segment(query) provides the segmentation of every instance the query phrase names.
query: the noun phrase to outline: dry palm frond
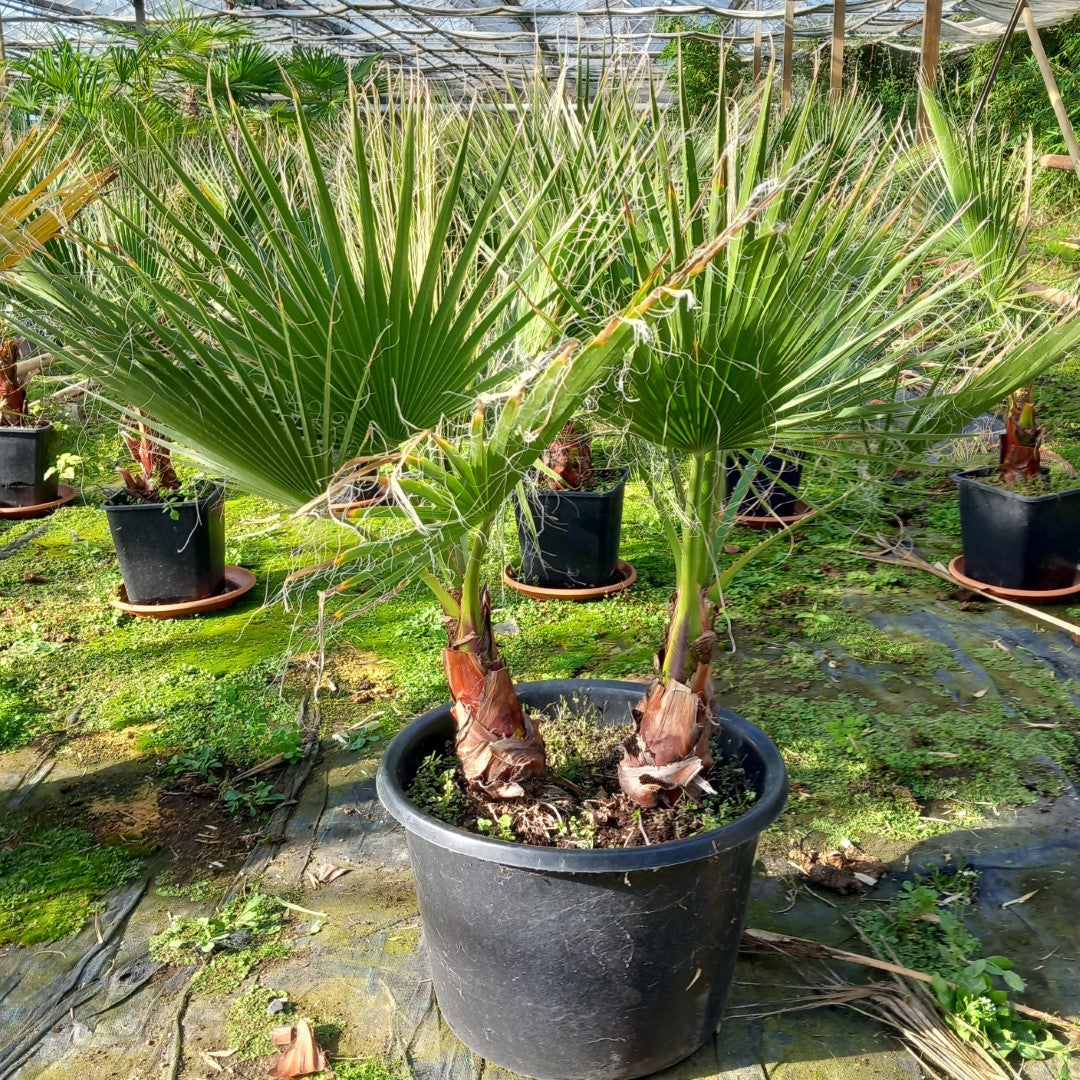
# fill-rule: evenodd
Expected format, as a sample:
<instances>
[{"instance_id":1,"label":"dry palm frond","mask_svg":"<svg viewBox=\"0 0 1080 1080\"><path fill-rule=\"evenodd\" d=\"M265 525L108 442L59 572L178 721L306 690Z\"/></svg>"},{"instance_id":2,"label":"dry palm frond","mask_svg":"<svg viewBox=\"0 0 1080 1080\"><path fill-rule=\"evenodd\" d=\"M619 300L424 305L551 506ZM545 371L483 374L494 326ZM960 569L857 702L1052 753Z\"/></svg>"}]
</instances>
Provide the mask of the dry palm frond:
<instances>
[{"instance_id":1,"label":"dry palm frond","mask_svg":"<svg viewBox=\"0 0 1080 1080\"><path fill-rule=\"evenodd\" d=\"M931 563L917 555L909 539L891 539L877 533L873 540L881 549L876 551L862 551L857 553L870 560L922 570L980 597L1028 615L1037 620L1068 632L1076 640L1080 640L1080 626L1044 611L976 588L969 584L958 581L941 562Z\"/></svg>"},{"instance_id":2,"label":"dry palm frond","mask_svg":"<svg viewBox=\"0 0 1080 1080\"><path fill-rule=\"evenodd\" d=\"M957 1080L1017 1080L1017 1073L982 1047L961 1038L946 1022L927 988L932 976L893 962L832 947L812 940L748 928L742 936L743 950L774 952L802 961L809 959L854 964L882 972L882 981L859 985L845 981L830 966L821 968L819 983L807 983L808 994L760 1006L756 1004L733 1008L734 1015L746 1019L836 1005L846 1007L884 1023L898 1034L907 1049L931 1075ZM1080 1026L1022 1004L1013 1004L1019 1014L1062 1030L1075 1043L1080 1041Z\"/></svg>"}]
</instances>

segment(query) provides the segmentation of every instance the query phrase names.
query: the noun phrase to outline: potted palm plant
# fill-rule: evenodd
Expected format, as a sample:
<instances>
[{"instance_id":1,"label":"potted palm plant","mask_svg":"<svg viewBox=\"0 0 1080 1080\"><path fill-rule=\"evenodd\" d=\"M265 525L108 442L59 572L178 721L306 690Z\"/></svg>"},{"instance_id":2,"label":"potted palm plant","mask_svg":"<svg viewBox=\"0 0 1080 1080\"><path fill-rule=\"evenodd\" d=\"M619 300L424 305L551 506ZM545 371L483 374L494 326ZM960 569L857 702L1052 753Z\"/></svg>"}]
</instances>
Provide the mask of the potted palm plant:
<instances>
[{"instance_id":1,"label":"potted palm plant","mask_svg":"<svg viewBox=\"0 0 1080 1080\"><path fill-rule=\"evenodd\" d=\"M125 486L111 494L103 504L124 582L118 606L128 609L154 608L156 616L181 615L206 609L205 601L218 597L226 587L226 570L233 571L229 599L235 603L241 586L253 584L253 575L225 565L224 490L220 484L197 481L182 485L174 469L170 452L159 443L144 420L139 420L135 430L123 430L123 439L134 465L118 469Z\"/></svg>"},{"instance_id":2,"label":"potted palm plant","mask_svg":"<svg viewBox=\"0 0 1080 1080\"><path fill-rule=\"evenodd\" d=\"M380 797L407 831L436 997L451 1027L478 1053L517 1072L540 1077L619 1080L655 1071L686 1056L713 1033L722 1013L735 961L758 835L784 807L785 777L779 753L758 729L714 704L711 675L717 639L712 623L727 583L747 558L723 568L720 541L751 481L723 491L728 456L741 451L756 460L773 445L841 454L876 445L884 454L949 432L1080 342L1080 318L1001 347L979 370L944 369L931 394L905 400L894 388L914 348L939 361L953 345L948 319L963 276L925 262L941 236L905 202L888 140L869 129L856 140L858 159L809 134L808 111L787 116L777 139L768 83L741 113L724 103L698 127L687 108L646 112L647 138L630 137L628 93L615 86L611 136L625 153L622 169L599 180L619 189L628 207L619 260L604 260L618 317L589 329L543 357L481 381L475 372L437 407L443 415L338 471L334 487L386 475L394 502L364 509L350 546L320 570L325 630L416 579L431 588L448 631L443 656L450 701L408 725L387 749L378 778ZM486 582L492 530L515 490L590 395L604 414L662 452L672 464L665 515L678 589L658 679L649 687L584 679L516 686L496 643ZM286 493L294 506L325 475L318 413L291 415L281 453L251 452L236 436L238 417L250 419L249 432L274 431L275 415L297 382L326 395L327 339L303 363L283 370L262 340L281 320L255 306L267 268L231 239L248 276L231 278L236 317L215 322L217 306L175 302L176 326L186 328L203 362L186 366L183 387L242 401L213 450L217 463L256 490ZM416 354L392 344L415 337L434 372L459 359L457 340L439 330L463 312L475 319L492 281L471 273L486 257L473 248L474 260L453 263L463 282L439 320L430 320L432 292L399 290L375 337L389 350L361 354L372 378L356 411L394 402ZM601 823L583 807L540 843L520 841L550 783L543 725L580 711L585 741L605 746L606 805L618 819L613 838L597 844ZM107 298L79 281L59 281L52 289L66 336L87 322L102 353L121 330ZM320 226L332 240L326 262L307 261L298 241L288 298L321 295L346 208L319 187ZM452 822L421 799L417 782L446 749L457 754L447 779L468 810ZM702 815L727 769L745 778L736 813L721 824ZM367 287L377 280L379 256L402 231L390 227L378 243L339 261ZM215 437L204 416L177 408L169 425L177 441ZM205 344L220 337L251 362L233 371ZM115 387L139 386L148 356L111 372ZM357 219L386 226L369 191L358 200ZM439 211L471 219L485 201L464 199ZM455 405L463 396L474 408L464 424ZM513 321L487 323L472 344ZM193 246L208 244L195 223L188 234ZM918 290L906 288L916 269L924 274ZM405 253L395 281L408 281ZM324 324L301 323L314 336Z\"/></svg>"},{"instance_id":3,"label":"potted palm plant","mask_svg":"<svg viewBox=\"0 0 1080 1080\"><path fill-rule=\"evenodd\" d=\"M745 453L733 453L726 474L726 489L733 492L739 487L742 476L749 468L754 474L738 508L737 524L763 528L779 528L793 523L808 512L807 505L799 498L798 490L802 477L805 452L797 451L788 454L772 453L762 456L759 468Z\"/></svg>"},{"instance_id":4,"label":"potted palm plant","mask_svg":"<svg viewBox=\"0 0 1080 1080\"><path fill-rule=\"evenodd\" d=\"M957 473L963 554L951 561L951 573L964 583L1026 601L1053 601L1080 593L1080 488L1073 477L1051 473L1043 464L1042 447L1045 431L1037 422L1033 387L1026 384L1010 393L1000 442L998 463ZM989 317L998 325L1031 333L1049 317L1026 288L1032 264L1026 241L1028 212L1026 186L1016 155L1005 139L970 135L948 116L931 94L923 95L938 151L935 168L928 174L926 204L951 226L944 237L950 257L965 260L977 272Z\"/></svg>"},{"instance_id":5,"label":"potted palm plant","mask_svg":"<svg viewBox=\"0 0 1080 1080\"><path fill-rule=\"evenodd\" d=\"M0 271L9 271L60 233L112 178L113 171L106 168L71 181L62 178L72 162L72 156L47 169L44 176L31 182L32 174L48 156L58 124L40 123L22 136L0 166ZM75 491L65 485L61 492L56 464L60 442L59 429L30 410L27 393L28 382L41 363L22 357L22 343L6 324L0 331L0 516L38 516L75 497Z\"/></svg>"},{"instance_id":6,"label":"potted palm plant","mask_svg":"<svg viewBox=\"0 0 1080 1080\"><path fill-rule=\"evenodd\" d=\"M451 1026L477 1053L534 1077L632 1078L674 1063L711 1035L723 1010L738 944L757 833L782 810L783 766L762 734L714 704L712 688L717 604L739 564L720 570L721 542L749 482L724 499L725 463L736 450L758 455L779 440L796 447L863 442L868 428L894 448L938 436L999 397L1009 380L1052 362L1080 338L1077 319L1001 353L981 371L957 373L916 402L889 393L913 349L933 341L961 281L931 267L918 294L905 285L939 240L930 228L895 229L906 205L881 198L893 149L879 138L867 163L811 147L796 130L773 161L768 157L770 109L766 90L747 139L740 118L716 114L712 158L700 164L686 115L673 137L678 150L657 172L640 221L662 226L652 250L670 246L672 260L689 256L692 244L718 234L711 267L666 290L691 298L651 325L601 409L677 461L674 508L663 506L676 565L677 592L658 679L649 689L587 680L513 687L496 654L482 592L468 606L482 618L448 619L452 643L446 666L453 703L416 720L391 743L379 774L380 797L408 833L436 996ZM717 758L736 762L752 780L756 797L752 809L726 825L667 843L644 843L631 834L618 849L583 850L580 840L554 850L512 841L536 806L527 796L543 765L536 718L576 694L619 726L634 718L617 771L623 794L640 811L645 841L655 814L709 797ZM431 753L453 732L464 784L505 800L498 818L502 839L452 826L416 804L415 779ZM450 504L472 508L477 486L504 472L488 460L454 472ZM443 489L443 470L416 465L425 480L413 493L426 505ZM444 611L454 616L467 593L443 589ZM436 532L416 504L422 527L416 541L430 543ZM476 650L486 660L450 661L456 650ZM648 234L633 239L650 268ZM379 554L362 547L356 553L362 563ZM921 322L917 341L902 335Z\"/></svg>"},{"instance_id":7,"label":"potted palm plant","mask_svg":"<svg viewBox=\"0 0 1080 1080\"><path fill-rule=\"evenodd\" d=\"M495 184L496 166L512 147L512 164L499 188L512 221L524 204L536 206L518 238L519 262L531 269L520 278L521 306L539 315L519 328L514 347L526 357L536 356L559 340L559 335L583 333L621 300L609 290L610 262L621 257L617 237L623 228L626 209L617 179L625 169L628 155L645 133L644 121L628 100L604 89L615 75L605 74L598 89L580 79L569 93L567 71L562 72L554 90L538 75L525 95L515 98L516 115L500 109L483 115L478 140L477 171ZM592 440L579 416L568 421L547 449L538 470L516 495L515 510L521 561L504 569L503 583L535 599L594 600L625 589L637 578L632 566L618 559L627 467L593 465ZM533 252L543 252L543 259L530 258Z\"/></svg>"},{"instance_id":8,"label":"potted palm plant","mask_svg":"<svg viewBox=\"0 0 1080 1080\"><path fill-rule=\"evenodd\" d=\"M941 436L1000 397L1008 383L1050 364L1080 339L1080 319L1003 350L980 370L955 371L919 400L898 397L894 389L912 348L938 359L952 301L964 282L947 268L928 266L917 293L906 285L941 239L927 224L896 228L912 209L885 179L895 162L891 146L868 131L869 161L810 146L799 123L775 157L770 158L770 90L765 88L747 138L739 116L715 115L711 157L700 161L685 112L671 137L678 150L655 171L634 162L654 184L637 193L648 209L633 216L646 229L660 226L651 248L702 265L692 245L714 234L709 266L661 287L674 301L667 318L654 320L600 408L675 460L670 503L662 507L676 566L677 590L659 677L650 688L582 679L514 686L495 645L482 576L482 552L493 506L519 477L479 413L471 442L434 441L446 457L406 454L398 489L408 501L406 533L357 548L343 563L379 567L378 582L352 599L366 605L387 589L386 569L423 575L444 606L450 643L444 658L452 702L414 721L389 746L379 774L380 798L407 830L436 997L450 1025L472 1049L512 1070L537 1077L626 1078L653 1072L692 1052L716 1030L735 962L757 836L782 810L786 782L777 752L759 731L714 703L711 676L717 637L713 623L725 586L749 556L721 570L722 539L750 482L744 478L728 500L722 487L729 453L759 454L780 439L793 447L865 445L868 430L892 451ZM590 846L574 818L556 848L526 842L544 772L543 718L575 696L580 710L598 709L606 724L628 724L616 773L626 803L642 825L602 851ZM657 817L711 798L718 763L742 768L756 797L732 822L668 842L649 843ZM455 780L492 810L480 820L451 822L421 802L419 777L450 738L460 760ZM533 406L531 396L511 393L489 426L504 433ZM456 585L416 564L455 546ZM630 239L646 272L655 265L646 232ZM578 405L567 383L563 405L547 406L554 425ZM366 575L336 585L327 597L347 595Z\"/></svg>"},{"instance_id":9,"label":"potted palm plant","mask_svg":"<svg viewBox=\"0 0 1080 1080\"><path fill-rule=\"evenodd\" d=\"M618 559L625 488L629 470L625 468L593 468L591 439L576 421L571 419L544 453L537 482L516 494L515 508L521 559L519 569L504 571L504 582L536 598L593 599L623 590L636 580L634 568Z\"/></svg>"},{"instance_id":10,"label":"potted palm plant","mask_svg":"<svg viewBox=\"0 0 1080 1080\"><path fill-rule=\"evenodd\" d=\"M1011 394L1003 432L1000 437L1000 464L957 473L963 554L951 566L953 574L967 583L1004 592L1013 598L1052 601L1080 593L1080 487L1073 476L1051 476L1042 462L1041 451L1045 429L1039 425L1029 389Z\"/></svg>"}]
</instances>

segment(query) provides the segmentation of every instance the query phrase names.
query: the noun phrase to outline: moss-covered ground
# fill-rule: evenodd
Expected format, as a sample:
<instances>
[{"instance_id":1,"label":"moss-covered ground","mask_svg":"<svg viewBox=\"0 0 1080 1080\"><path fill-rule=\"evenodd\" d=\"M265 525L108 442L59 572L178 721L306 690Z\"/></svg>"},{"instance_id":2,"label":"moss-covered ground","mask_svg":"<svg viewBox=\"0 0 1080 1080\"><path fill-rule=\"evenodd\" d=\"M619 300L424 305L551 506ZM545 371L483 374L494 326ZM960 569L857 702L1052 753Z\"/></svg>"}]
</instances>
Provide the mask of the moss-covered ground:
<instances>
[{"instance_id":1,"label":"moss-covered ground","mask_svg":"<svg viewBox=\"0 0 1080 1080\"><path fill-rule=\"evenodd\" d=\"M132 619L108 607L120 579L99 500L121 451L114 427L94 420L68 429L69 446L83 457L79 500L45 520L0 524L0 769L17 778L34 753L45 754L83 779L45 803L6 813L0 834L0 943L40 941L44 924L19 911L20 895L60 907L47 932L58 936L92 915L94 904L144 857L162 858L163 826L120 827L158 793L197 792L203 827L229 831L236 845L250 844L275 803L280 767L233 786L231 777L265 760L296 758L302 739L301 702L317 690L318 708L304 711L303 722L323 737L372 719L375 735L387 736L406 719L444 699L441 620L427 592L411 588L343 627L330 643L320 679L312 597L297 597L288 608L273 601L288 572L326 557L348 536L338 525L308 519L282 525L277 507L237 493L227 503L228 560L254 569L260 587L234 609L216 616L168 622ZM795 796L772 841L779 848L796 836L919 839L1007 804L1025 803L1058 791L1080 762L1075 726L1079 688L1023 649L1004 647L976 626L986 606L967 604L936 578L871 561L859 552L902 527L929 559L947 558L959 550L959 521L947 467L906 477L860 476L852 465L822 461L810 464L803 484L809 496L826 502L843 488L851 497L749 565L726 597L730 641L716 668L721 701L759 723L784 748ZM665 625L674 576L657 514L641 483L633 480L628 491L622 554L638 569L638 583L626 594L596 604L533 603L499 587L493 592L502 651L517 678L646 678ZM1042 386L1038 395L1054 452L1080 466L1080 361L1074 361ZM929 602L944 602L974 627L970 639L934 640L922 633L917 613ZM74 867L56 829L70 825L73 811L102 856ZM35 851L33 883L53 896L18 890L28 851ZM490 572L515 556L509 520ZM760 534L735 529L728 547L746 550ZM967 446L949 463L980 461L978 446ZM168 866L181 882L193 878L190 867Z\"/></svg>"}]
</instances>

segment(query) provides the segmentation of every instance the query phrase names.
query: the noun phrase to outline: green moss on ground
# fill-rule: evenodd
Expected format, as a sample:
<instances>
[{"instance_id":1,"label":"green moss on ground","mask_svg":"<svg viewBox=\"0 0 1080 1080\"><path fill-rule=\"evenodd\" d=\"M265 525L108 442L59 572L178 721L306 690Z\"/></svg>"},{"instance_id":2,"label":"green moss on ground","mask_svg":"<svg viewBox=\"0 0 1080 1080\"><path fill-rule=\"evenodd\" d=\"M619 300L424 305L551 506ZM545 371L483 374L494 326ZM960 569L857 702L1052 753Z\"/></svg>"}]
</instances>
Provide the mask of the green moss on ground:
<instances>
[{"instance_id":1,"label":"green moss on ground","mask_svg":"<svg viewBox=\"0 0 1080 1080\"><path fill-rule=\"evenodd\" d=\"M245 1061L272 1054L276 1051L271 1036L273 1029L289 1019L285 1014L268 1015L267 1008L275 999L288 997L278 991L257 985L233 1000L226 1016L224 1031L227 1046L237 1049L236 1060Z\"/></svg>"},{"instance_id":2,"label":"green moss on ground","mask_svg":"<svg viewBox=\"0 0 1080 1080\"><path fill-rule=\"evenodd\" d=\"M0 945L13 944L29 945L56 940L78 931L102 906L102 896L138 876L143 864L142 856L119 847L99 845L90 834L74 827L34 831L6 848L0 847Z\"/></svg>"},{"instance_id":3,"label":"green moss on ground","mask_svg":"<svg viewBox=\"0 0 1080 1080\"><path fill-rule=\"evenodd\" d=\"M959 551L959 520L948 472L960 459L894 484L886 471L866 482L845 462L810 462L804 490L819 503L849 489L853 497L750 563L726 594L720 634L733 633L739 651L720 656L715 671L725 704L765 723L787 752L797 795L781 829L812 828L829 836L921 836L993 805L1026 801L1054 788L1038 756L1075 774L1080 753L1065 728L1027 728L1024 723L1054 724L1077 699L1032 656L1009 656L991 646L960 659L946 647L894 629L896 616L946 592L933 578L866 560L858 551L901 520L922 554L941 559ZM123 753L145 755L148 774L156 762L217 761L224 774L296 745L301 696L315 687L314 597L301 595L290 609L260 606L292 570L336 552L350 534L332 523L302 522L266 531L281 516L271 503L241 495L227 500L229 560L255 569L261 588L231 611L210 618L163 622L133 620L107 607L120 578L96 493L122 455L112 426L92 425L78 436L87 467L85 504L64 508L47 520L0 525L0 550L27 541L0 563L0 752L64 728L67 742L58 751L92 764L117 754L124 728ZM622 553L639 571L635 589L597 604L533 603L498 585L493 587L494 620L503 655L518 679L649 676L663 636L675 579L657 511L636 479L628 485ZM329 643L319 705L323 735L377 715L380 735L390 734L410 717L446 699L440 652L446 640L439 612L426 590L416 586L340 628ZM1072 361L1038 390L1053 449L1068 452L1080 426L1080 361ZM990 672L1000 692L958 708L956 696L971 680L971 659ZM509 514L496 538L488 570L492 581L517 552ZM762 537L738 527L722 540L744 552ZM861 664L882 692L870 702L870 681L844 681Z\"/></svg>"}]
</instances>

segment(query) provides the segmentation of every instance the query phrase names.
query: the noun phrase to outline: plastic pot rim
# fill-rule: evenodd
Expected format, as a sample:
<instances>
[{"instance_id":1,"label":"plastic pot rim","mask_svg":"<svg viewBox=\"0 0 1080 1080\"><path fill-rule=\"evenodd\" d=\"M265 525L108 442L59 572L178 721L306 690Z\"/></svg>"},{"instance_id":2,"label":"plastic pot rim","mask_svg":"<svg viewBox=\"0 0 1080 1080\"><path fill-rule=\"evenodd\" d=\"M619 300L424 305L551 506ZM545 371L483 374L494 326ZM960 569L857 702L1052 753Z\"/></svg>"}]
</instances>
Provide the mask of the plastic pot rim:
<instances>
[{"instance_id":1,"label":"plastic pot rim","mask_svg":"<svg viewBox=\"0 0 1080 1080\"><path fill-rule=\"evenodd\" d=\"M100 508L105 511L118 510L167 512L199 507L201 505L210 505L224 500L224 484L215 481L205 495L183 500L174 500L151 502L119 502L113 501L126 493L126 488L118 488L106 493L105 501L100 504Z\"/></svg>"},{"instance_id":2,"label":"plastic pot rim","mask_svg":"<svg viewBox=\"0 0 1080 1080\"><path fill-rule=\"evenodd\" d=\"M409 832L434 845L489 862L529 870L562 873L615 873L656 869L697 861L739 846L758 837L778 818L786 803L788 789L786 769L777 748L759 728L729 710L715 707L714 712L723 722L723 729L738 736L761 759L764 788L749 810L729 824L692 837L640 847L617 849L564 849L508 842L485 837L439 821L412 803L398 779L405 756L416 743L438 726L452 725L449 702L422 714L397 733L386 749L375 780L379 797L389 814ZM544 680L516 685L518 690L556 698L576 692L610 689L641 697L647 684L610 680Z\"/></svg>"},{"instance_id":3,"label":"plastic pot rim","mask_svg":"<svg viewBox=\"0 0 1080 1080\"><path fill-rule=\"evenodd\" d=\"M1055 501L1073 495L1080 495L1080 484L1076 487L1054 492L1050 492L1040 495L1027 495L1008 488L992 484L980 483L980 479L997 471L993 465L976 469L965 470L949 474L951 479L958 483L966 482L975 484L984 489L995 492L1003 497L1026 503L1037 503Z\"/></svg>"},{"instance_id":4,"label":"plastic pot rim","mask_svg":"<svg viewBox=\"0 0 1080 1080\"><path fill-rule=\"evenodd\" d=\"M32 425L8 425L0 426L0 437L35 437L56 430L55 425L50 421L42 424Z\"/></svg>"}]
</instances>

